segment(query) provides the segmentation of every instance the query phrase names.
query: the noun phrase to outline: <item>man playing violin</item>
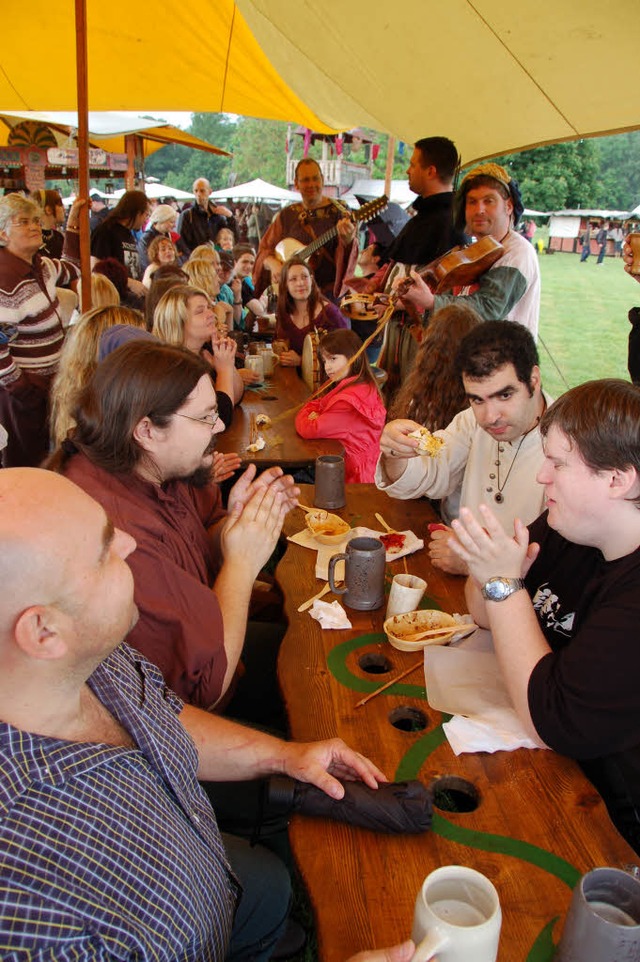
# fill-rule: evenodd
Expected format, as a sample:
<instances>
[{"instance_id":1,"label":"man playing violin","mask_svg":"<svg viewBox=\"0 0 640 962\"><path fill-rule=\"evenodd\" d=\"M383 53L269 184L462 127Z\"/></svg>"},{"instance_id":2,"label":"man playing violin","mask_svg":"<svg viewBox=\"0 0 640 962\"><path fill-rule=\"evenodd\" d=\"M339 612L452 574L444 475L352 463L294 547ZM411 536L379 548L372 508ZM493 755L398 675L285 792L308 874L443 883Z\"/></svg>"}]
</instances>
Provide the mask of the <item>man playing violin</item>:
<instances>
[{"instance_id":1,"label":"man playing violin","mask_svg":"<svg viewBox=\"0 0 640 962\"><path fill-rule=\"evenodd\" d=\"M523 205L517 184L503 167L491 163L478 166L465 176L457 193L454 204L454 224L478 239L489 235L504 246L504 254L475 284L452 293L434 295L415 270L411 275L415 282L402 299L416 309L429 312L438 310L451 302L454 296L466 296L470 304L484 320L515 320L522 324L537 338L539 318L540 290L540 277L537 255L532 245L515 230Z\"/></svg>"},{"instance_id":2,"label":"man playing violin","mask_svg":"<svg viewBox=\"0 0 640 962\"><path fill-rule=\"evenodd\" d=\"M293 186L300 192L302 200L286 207L276 216L261 240L253 275L256 291L260 294L265 285L261 278L264 267L271 273L271 283L278 284L283 260L276 250L277 245L286 239L293 239L305 247L334 226L338 235L326 244L313 256L312 265L316 282L324 295L334 302L341 292L344 276L354 271L357 254L357 244L355 240L355 226L349 217L345 216L343 209L323 194L324 179L319 164L313 158L304 158L297 164Z\"/></svg>"}]
</instances>

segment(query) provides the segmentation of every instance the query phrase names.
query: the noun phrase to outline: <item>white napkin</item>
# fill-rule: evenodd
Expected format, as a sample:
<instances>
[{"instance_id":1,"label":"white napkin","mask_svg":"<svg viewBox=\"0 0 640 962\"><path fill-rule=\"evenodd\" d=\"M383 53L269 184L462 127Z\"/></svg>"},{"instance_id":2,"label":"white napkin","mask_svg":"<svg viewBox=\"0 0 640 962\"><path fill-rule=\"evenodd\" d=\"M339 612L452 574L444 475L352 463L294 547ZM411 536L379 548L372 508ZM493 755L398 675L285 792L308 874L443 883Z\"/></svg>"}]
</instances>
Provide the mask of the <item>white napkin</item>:
<instances>
[{"instance_id":1,"label":"white napkin","mask_svg":"<svg viewBox=\"0 0 640 962\"><path fill-rule=\"evenodd\" d=\"M494 652L490 632L478 631L466 641L462 641L456 648L431 647L425 648L425 672L428 700L431 707L455 716L442 726L454 753L508 751L522 747L537 748L542 747L532 740L518 718L508 693Z\"/></svg>"},{"instance_id":2,"label":"white napkin","mask_svg":"<svg viewBox=\"0 0 640 962\"><path fill-rule=\"evenodd\" d=\"M454 753L458 755L462 753L479 752L512 751L519 748L542 748L526 734L514 709L497 708L482 715L467 717L458 714L442 726Z\"/></svg>"},{"instance_id":3,"label":"white napkin","mask_svg":"<svg viewBox=\"0 0 640 962\"><path fill-rule=\"evenodd\" d=\"M351 628L352 625L347 616L345 611L337 600L329 603L317 599L309 610L311 617L318 621L323 629L338 629Z\"/></svg>"}]
</instances>

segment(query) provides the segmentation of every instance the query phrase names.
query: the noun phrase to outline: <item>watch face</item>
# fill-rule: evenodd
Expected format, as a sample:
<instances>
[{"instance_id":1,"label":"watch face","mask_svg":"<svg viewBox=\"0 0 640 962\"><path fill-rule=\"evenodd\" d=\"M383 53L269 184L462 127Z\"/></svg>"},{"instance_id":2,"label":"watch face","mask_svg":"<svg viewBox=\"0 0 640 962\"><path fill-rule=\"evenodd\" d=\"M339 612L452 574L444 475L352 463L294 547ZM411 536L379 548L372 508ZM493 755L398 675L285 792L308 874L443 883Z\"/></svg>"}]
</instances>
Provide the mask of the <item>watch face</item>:
<instances>
[{"instance_id":1,"label":"watch face","mask_svg":"<svg viewBox=\"0 0 640 962\"><path fill-rule=\"evenodd\" d=\"M484 593L486 598L490 600L499 601L506 597L509 592L509 587L503 580L492 580L485 585Z\"/></svg>"},{"instance_id":2,"label":"watch face","mask_svg":"<svg viewBox=\"0 0 640 962\"><path fill-rule=\"evenodd\" d=\"M510 579L497 577L491 579L483 586L482 591L483 596L488 600L495 601L502 601L523 586L523 582L519 579Z\"/></svg>"}]
</instances>

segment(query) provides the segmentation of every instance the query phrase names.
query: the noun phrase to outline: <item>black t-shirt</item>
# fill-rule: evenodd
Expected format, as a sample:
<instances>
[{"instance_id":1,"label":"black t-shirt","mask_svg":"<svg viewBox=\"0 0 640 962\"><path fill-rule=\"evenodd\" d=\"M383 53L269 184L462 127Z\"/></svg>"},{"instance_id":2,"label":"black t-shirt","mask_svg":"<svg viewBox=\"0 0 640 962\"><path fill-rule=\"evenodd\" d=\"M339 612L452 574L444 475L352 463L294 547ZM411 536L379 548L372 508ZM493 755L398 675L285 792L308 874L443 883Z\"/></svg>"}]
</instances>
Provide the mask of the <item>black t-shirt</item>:
<instances>
[{"instance_id":1,"label":"black t-shirt","mask_svg":"<svg viewBox=\"0 0 640 962\"><path fill-rule=\"evenodd\" d=\"M548 527L546 512L530 526L531 540L541 544L540 553L527 575L526 583L538 620L552 651L538 662L529 679L528 698L532 720L541 738L552 749L576 759L604 798L614 823L633 846L640 852L640 636L640 548L615 561L605 561L599 549L573 544Z\"/></svg>"},{"instance_id":2,"label":"black t-shirt","mask_svg":"<svg viewBox=\"0 0 640 962\"><path fill-rule=\"evenodd\" d=\"M112 256L125 266L130 277L137 280L141 280L140 258L135 238L132 231L113 219L108 219L98 226L91 237L91 255L101 260Z\"/></svg>"}]
</instances>

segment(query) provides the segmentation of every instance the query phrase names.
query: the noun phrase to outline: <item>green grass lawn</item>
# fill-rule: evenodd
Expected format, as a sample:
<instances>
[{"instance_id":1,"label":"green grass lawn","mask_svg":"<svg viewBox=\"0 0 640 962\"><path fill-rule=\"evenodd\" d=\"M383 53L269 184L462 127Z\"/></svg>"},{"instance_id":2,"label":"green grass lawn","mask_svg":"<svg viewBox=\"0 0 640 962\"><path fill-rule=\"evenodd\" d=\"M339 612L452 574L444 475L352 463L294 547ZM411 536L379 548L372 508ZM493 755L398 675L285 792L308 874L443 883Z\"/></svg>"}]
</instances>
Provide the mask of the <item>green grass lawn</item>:
<instances>
[{"instance_id":1,"label":"green grass lawn","mask_svg":"<svg viewBox=\"0 0 640 962\"><path fill-rule=\"evenodd\" d=\"M565 391L566 387L549 356L549 352L570 387L594 378L613 377L629 379L627 368L627 343L630 327L627 317L630 308L640 303L640 287L624 272L621 259L607 258L598 266L593 255L581 265L577 254L556 253L539 257L542 284L539 349L544 386L555 398Z\"/></svg>"}]
</instances>

